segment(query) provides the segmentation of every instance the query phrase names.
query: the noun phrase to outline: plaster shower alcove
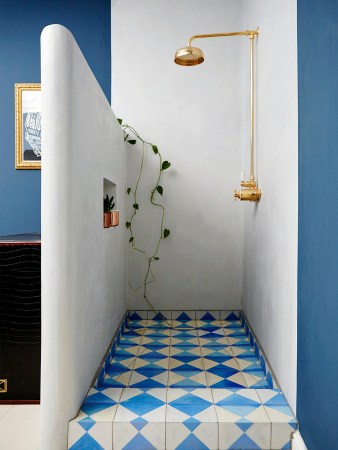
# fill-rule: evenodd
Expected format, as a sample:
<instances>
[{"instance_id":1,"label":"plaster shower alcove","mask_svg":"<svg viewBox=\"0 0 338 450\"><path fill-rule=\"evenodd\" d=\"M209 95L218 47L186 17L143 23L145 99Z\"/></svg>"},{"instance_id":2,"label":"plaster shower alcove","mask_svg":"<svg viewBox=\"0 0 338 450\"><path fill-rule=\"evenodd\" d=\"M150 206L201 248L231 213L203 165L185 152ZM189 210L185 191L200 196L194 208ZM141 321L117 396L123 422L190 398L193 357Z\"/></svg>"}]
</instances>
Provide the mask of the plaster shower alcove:
<instances>
[{"instance_id":1,"label":"plaster shower alcove","mask_svg":"<svg viewBox=\"0 0 338 450\"><path fill-rule=\"evenodd\" d=\"M154 3L147 0L137 3L125 0L112 3L113 91L113 109L163 149L175 172L165 179L167 209L173 238L167 246L158 274L162 282L153 288L152 297L158 309L175 311L185 307L187 312L204 309L207 303L211 311L244 310L258 336L291 405L295 406L295 304L297 236L295 188L296 184L296 115L293 101L296 95L295 10L289 1L279 5L277 17L268 1L254 1L243 11L241 2L226 2L228 14L224 14L224 2L215 1L213 8L201 1L194 25L186 20L190 12L189 4L182 4L179 16L169 1ZM127 153L118 123L73 38L62 26L46 28L42 37L42 58L43 110L47 131L43 138L51 151L45 156L42 189L42 225L44 236L42 263L43 292L42 369L42 448L57 450L65 447L68 421L76 415L90 383L121 319L127 310L136 310L141 317L144 304L128 288L128 279L135 268L127 267L125 230L121 226L113 233L103 233L100 218L103 177L117 184L116 199L125 222L125 193L133 167L127 167ZM250 22L261 27L258 87L259 108L258 119L260 182L266 194L256 211L233 202L232 192L243 166L246 131L238 129L240 111L235 105L244 103L247 93L236 76L245 72L238 55L244 51L239 40L227 49L234 71L229 71L226 62L213 71L207 65L187 74L173 64L171 52L188 36L199 30L243 29ZM73 214L81 215L82 209L73 201L82 196L94 206L86 222L78 230L68 218ZM282 35L274 33L276 16L281 25L292 22L292 32ZM287 166L289 182L283 189L283 199L279 196L281 180ZM213 62L221 48L207 50L211 67L215 66ZM174 35L163 30L163 17L175 30ZM133 64L138 66L138 77L130 67L130 54L134 55ZM92 148L104 149L93 162ZM55 94L61 90L65 94L55 102ZM281 158L281 165L275 166L277 151ZM139 35L137 41L130 33L130 27ZM283 87L275 90L276 81ZM289 207L285 221L285 204ZM53 211L47 207L53 202ZM154 44L153 33L158 38Z\"/></svg>"}]
</instances>

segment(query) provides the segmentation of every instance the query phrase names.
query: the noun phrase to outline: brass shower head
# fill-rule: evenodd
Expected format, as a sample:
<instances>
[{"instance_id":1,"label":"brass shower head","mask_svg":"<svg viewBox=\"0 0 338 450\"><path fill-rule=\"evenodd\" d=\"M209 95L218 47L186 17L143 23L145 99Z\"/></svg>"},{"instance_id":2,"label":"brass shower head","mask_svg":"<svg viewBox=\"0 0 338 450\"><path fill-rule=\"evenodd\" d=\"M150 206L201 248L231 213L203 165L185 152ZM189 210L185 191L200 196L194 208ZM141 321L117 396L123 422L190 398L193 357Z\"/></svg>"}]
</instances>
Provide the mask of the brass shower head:
<instances>
[{"instance_id":1,"label":"brass shower head","mask_svg":"<svg viewBox=\"0 0 338 450\"><path fill-rule=\"evenodd\" d=\"M176 51L174 62L177 64L183 66L192 66L200 64L204 61L204 55L202 50L196 47L192 47L191 44L194 39L209 38L219 37L238 36L248 36L252 39L259 34L259 28L256 30L248 30L237 32L224 33L206 34L195 35L190 37L188 41L188 46L187 46Z\"/></svg>"},{"instance_id":2,"label":"brass shower head","mask_svg":"<svg viewBox=\"0 0 338 450\"><path fill-rule=\"evenodd\" d=\"M204 61L204 56L202 50L196 47L188 46L177 50L177 51L175 55L175 59L174 60L176 64L183 66L192 66L200 64Z\"/></svg>"}]
</instances>

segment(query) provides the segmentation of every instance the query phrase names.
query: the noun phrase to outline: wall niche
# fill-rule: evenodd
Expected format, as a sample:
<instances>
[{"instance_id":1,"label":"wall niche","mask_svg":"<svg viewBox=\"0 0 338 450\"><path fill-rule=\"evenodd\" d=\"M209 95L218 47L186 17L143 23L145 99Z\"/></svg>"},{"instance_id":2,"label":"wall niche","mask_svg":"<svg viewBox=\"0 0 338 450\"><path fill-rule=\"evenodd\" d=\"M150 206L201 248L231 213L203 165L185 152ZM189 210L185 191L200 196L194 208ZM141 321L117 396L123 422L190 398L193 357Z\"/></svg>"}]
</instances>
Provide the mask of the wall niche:
<instances>
[{"instance_id":1,"label":"wall niche","mask_svg":"<svg viewBox=\"0 0 338 450\"><path fill-rule=\"evenodd\" d=\"M116 185L117 184L105 178L103 180L103 226L105 229L114 228L119 225L119 211L117 208L116 189Z\"/></svg>"}]
</instances>

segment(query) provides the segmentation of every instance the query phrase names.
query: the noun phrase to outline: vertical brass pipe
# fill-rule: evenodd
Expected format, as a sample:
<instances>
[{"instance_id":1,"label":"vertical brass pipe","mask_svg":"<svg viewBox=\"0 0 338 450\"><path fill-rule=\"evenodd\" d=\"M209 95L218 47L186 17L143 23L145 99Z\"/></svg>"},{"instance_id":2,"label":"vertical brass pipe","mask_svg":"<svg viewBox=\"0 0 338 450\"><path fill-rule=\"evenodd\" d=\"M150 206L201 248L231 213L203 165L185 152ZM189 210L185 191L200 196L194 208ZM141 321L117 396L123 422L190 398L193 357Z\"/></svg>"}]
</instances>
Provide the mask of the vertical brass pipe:
<instances>
[{"instance_id":1,"label":"vertical brass pipe","mask_svg":"<svg viewBox=\"0 0 338 450\"><path fill-rule=\"evenodd\" d=\"M251 33L250 38L250 42L251 60L250 66L251 88L250 98L251 106L251 127L250 148L250 176L249 181L255 181L254 170L254 104L254 66L254 41L255 35Z\"/></svg>"}]
</instances>

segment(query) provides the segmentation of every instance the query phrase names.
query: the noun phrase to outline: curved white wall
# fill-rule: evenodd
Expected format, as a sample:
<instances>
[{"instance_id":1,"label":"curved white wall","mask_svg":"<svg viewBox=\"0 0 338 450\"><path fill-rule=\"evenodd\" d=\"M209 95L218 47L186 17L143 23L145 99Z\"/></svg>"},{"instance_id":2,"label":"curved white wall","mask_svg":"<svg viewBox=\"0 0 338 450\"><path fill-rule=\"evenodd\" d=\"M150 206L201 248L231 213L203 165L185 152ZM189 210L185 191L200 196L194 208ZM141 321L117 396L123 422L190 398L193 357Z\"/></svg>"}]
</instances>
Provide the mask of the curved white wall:
<instances>
[{"instance_id":1,"label":"curved white wall","mask_svg":"<svg viewBox=\"0 0 338 450\"><path fill-rule=\"evenodd\" d=\"M102 217L103 177L116 183L116 203L121 212L121 223L125 222L126 151L121 130L107 101L73 37L67 29L59 25L53 25L44 29L41 40L42 60L42 104L43 126L42 145L44 149L42 176L42 349L41 400L42 432L41 449L62 450L67 446L67 422L76 415L107 347L125 311L126 285L126 234L123 226L113 229L104 230Z\"/></svg>"}]
</instances>

